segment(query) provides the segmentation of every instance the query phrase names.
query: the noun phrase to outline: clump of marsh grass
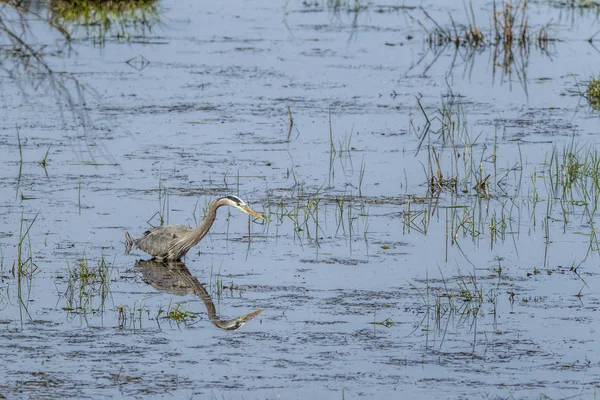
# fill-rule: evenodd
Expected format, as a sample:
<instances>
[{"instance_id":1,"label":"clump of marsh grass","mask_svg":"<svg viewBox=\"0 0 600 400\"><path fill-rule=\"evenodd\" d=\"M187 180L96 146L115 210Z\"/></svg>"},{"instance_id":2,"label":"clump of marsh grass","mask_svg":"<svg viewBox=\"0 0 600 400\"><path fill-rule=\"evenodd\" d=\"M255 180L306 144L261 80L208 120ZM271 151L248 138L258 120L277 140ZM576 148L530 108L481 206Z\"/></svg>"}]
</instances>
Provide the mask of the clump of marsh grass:
<instances>
[{"instance_id":1,"label":"clump of marsh grass","mask_svg":"<svg viewBox=\"0 0 600 400\"><path fill-rule=\"evenodd\" d=\"M562 1L556 1L557 5L564 7L572 8L589 9L600 9L600 2L596 0L564 0Z\"/></svg>"},{"instance_id":2,"label":"clump of marsh grass","mask_svg":"<svg viewBox=\"0 0 600 400\"><path fill-rule=\"evenodd\" d=\"M85 34L98 44L104 45L106 38L125 39L135 36L145 35L151 32L152 28L159 22L158 0L55 0L51 0L48 5L51 15L51 20L61 26L72 26L74 30L82 26L86 30Z\"/></svg>"},{"instance_id":3,"label":"clump of marsh grass","mask_svg":"<svg viewBox=\"0 0 600 400\"><path fill-rule=\"evenodd\" d=\"M327 5L328 9L337 12L341 11L354 12L356 13L369 8L369 1L351 0L327 0Z\"/></svg>"},{"instance_id":4,"label":"clump of marsh grass","mask_svg":"<svg viewBox=\"0 0 600 400\"><path fill-rule=\"evenodd\" d=\"M169 306L169 307L164 318L172 320L178 324L183 323L187 323L193 319L197 318L197 313L192 312L186 309L182 304L178 303L173 307Z\"/></svg>"},{"instance_id":5,"label":"clump of marsh grass","mask_svg":"<svg viewBox=\"0 0 600 400\"><path fill-rule=\"evenodd\" d=\"M548 186L551 190L549 198L554 200L547 202L546 220L550 220L553 213L553 207L555 203L559 206L564 232L568 226L577 217L582 219L587 227L589 239L589 247L584 259L588 257L590 253L600 251L600 245L597 226L597 216L600 205L600 152L595 146L581 145L574 140L561 150L554 149L549 157L547 177L549 181Z\"/></svg>"},{"instance_id":6,"label":"clump of marsh grass","mask_svg":"<svg viewBox=\"0 0 600 400\"><path fill-rule=\"evenodd\" d=\"M95 266L90 265L84 252L81 259L73 265L68 265L67 287L63 295L66 304L62 309L70 313L86 315L98 313L104 311L104 304L110 292L111 272L112 268L107 263L103 255Z\"/></svg>"},{"instance_id":7,"label":"clump of marsh grass","mask_svg":"<svg viewBox=\"0 0 600 400\"><path fill-rule=\"evenodd\" d=\"M443 345L445 337L450 329L458 329L466 327L473 333L473 352L477 341L477 321L487 315L492 315L495 322L498 300L498 295L500 291L499 280L493 286L485 284L479 280L475 272L465 275L459 270L457 276L447 280L442 274L441 279L434 281L426 279L424 288L411 285L421 298L423 314L422 327L421 329L427 333L427 341L430 332L439 337L439 347Z\"/></svg>"},{"instance_id":8,"label":"clump of marsh grass","mask_svg":"<svg viewBox=\"0 0 600 400\"><path fill-rule=\"evenodd\" d=\"M496 171L495 138L491 154L485 152L486 145L478 160L475 156L475 148L479 136L473 139L469 133L466 118L466 113L463 106L451 92L447 97L442 99L442 105L432 112L425 109L419 97L410 120L410 128L419 138L420 142L417 150L417 154L424 144L428 149L428 166L426 171L428 186L432 195L448 188L453 193L467 193L474 189L480 198L490 198L490 181L495 175L488 173L483 165L490 164ZM449 163L441 163L440 158L444 150L449 151ZM441 146L441 151L437 151L435 146ZM422 122L422 126L416 122Z\"/></svg>"},{"instance_id":9,"label":"clump of marsh grass","mask_svg":"<svg viewBox=\"0 0 600 400\"><path fill-rule=\"evenodd\" d=\"M426 34L425 40L434 56L433 61L426 67L426 71L435 64L444 50L454 47L455 59L459 58L465 61L465 72L469 72L477 55L486 50L492 52L493 78L495 80L497 69L501 74L502 81L506 76L510 82L512 75L516 76L527 93L526 70L528 66L528 58L532 45L544 55L548 56L548 44L556 40L551 34L550 23L539 25L531 26L528 17L528 0L519 0L515 2L509 0L498 4L494 1L492 14L487 18L490 22L490 26L483 29L476 19L472 4L465 5L466 23L462 24L457 23L451 16L449 24L443 24L437 21L425 10L421 7L427 22L423 23L415 19ZM454 68L456 64L453 60L450 68Z\"/></svg>"},{"instance_id":10,"label":"clump of marsh grass","mask_svg":"<svg viewBox=\"0 0 600 400\"><path fill-rule=\"evenodd\" d=\"M476 244L489 233L490 249L499 241L504 241L511 230L515 212L520 209L513 200L519 195L520 185L514 186L509 179L513 174L518 180L522 170L523 162L519 152L514 164L498 167L498 133L495 129L493 136L482 139L483 132L473 136L467 123L465 108L459 97L451 93L442 98L442 106L424 106L418 97L410 123L411 130L420 140L419 148L427 147L427 160L423 165L426 181L427 193L422 196L408 196L402 218L404 232L415 230L423 234L428 233L430 221L442 218L445 212L446 228L446 258L450 247L455 246L462 252L460 240L469 238Z\"/></svg>"},{"instance_id":11,"label":"clump of marsh grass","mask_svg":"<svg viewBox=\"0 0 600 400\"><path fill-rule=\"evenodd\" d=\"M591 107L596 110L600 110L600 77L598 78L592 78L588 83L587 89L585 95L588 102Z\"/></svg>"},{"instance_id":12,"label":"clump of marsh grass","mask_svg":"<svg viewBox=\"0 0 600 400\"><path fill-rule=\"evenodd\" d=\"M549 176L555 187L556 195L561 201L575 205L591 205L596 208L600 199L599 191L600 193L600 152L596 149L580 145L576 142L572 142L561 151L554 149L550 156L549 168Z\"/></svg>"},{"instance_id":13,"label":"clump of marsh grass","mask_svg":"<svg viewBox=\"0 0 600 400\"><path fill-rule=\"evenodd\" d=\"M515 7L511 1L506 2L502 8L498 9L495 1L493 7L493 27L494 31L493 36L495 43L505 43L512 44L515 40L518 44L523 45L527 43L529 36L528 32L529 28L527 12L527 0L519 0Z\"/></svg>"},{"instance_id":14,"label":"clump of marsh grass","mask_svg":"<svg viewBox=\"0 0 600 400\"><path fill-rule=\"evenodd\" d=\"M433 28L428 29L421 25L428 33L426 40L429 45L435 47L444 46L451 43L457 47L462 46L474 48L503 44L509 46L516 43L522 47L536 41L540 46L544 46L547 42L553 40L549 35L548 24L543 25L533 32L528 22L527 5L527 0L520 0L515 4L510 0L499 6L493 3L492 25L488 34L484 33L477 24L472 4L466 10L467 24L458 25L450 15L451 27L445 28L429 15L425 9L421 9L427 19L434 24Z\"/></svg>"},{"instance_id":15,"label":"clump of marsh grass","mask_svg":"<svg viewBox=\"0 0 600 400\"><path fill-rule=\"evenodd\" d=\"M446 176L445 177L440 164L439 157L434 147L431 147L429 153L429 158L428 163L429 173L427 179L431 193L439 192L445 188L447 188L454 192L457 190L457 175Z\"/></svg>"},{"instance_id":16,"label":"clump of marsh grass","mask_svg":"<svg viewBox=\"0 0 600 400\"><path fill-rule=\"evenodd\" d=\"M457 25L450 15L452 28L444 28L436 21L422 8L421 8L427 19L433 23L434 27L430 29L426 40L430 46L442 46L451 43L458 47L462 45L470 47L478 47L485 44L485 36L479 28L476 22L474 11L471 4L470 9L466 12L468 21L467 25Z\"/></svg>"}]
</instances>

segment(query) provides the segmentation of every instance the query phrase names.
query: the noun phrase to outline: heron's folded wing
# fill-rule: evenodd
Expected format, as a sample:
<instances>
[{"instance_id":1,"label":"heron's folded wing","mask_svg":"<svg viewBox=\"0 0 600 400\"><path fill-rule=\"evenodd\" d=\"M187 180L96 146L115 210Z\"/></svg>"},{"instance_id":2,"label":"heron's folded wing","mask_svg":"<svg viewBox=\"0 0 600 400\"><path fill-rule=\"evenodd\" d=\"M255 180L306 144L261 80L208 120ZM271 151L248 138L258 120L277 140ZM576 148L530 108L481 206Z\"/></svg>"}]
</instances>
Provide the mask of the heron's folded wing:
<instances>
[{"instance_id":1,"label":"heron's folded wing","mask_svg":"<svg viewBox=\"0 0 600 400\"><path fill-rule=\"evenodd\" d=\"M146 231L143 237L137 241L136 246L143 251L154 256L160 257L167 254L172 243L172 240L190 231L190 229L183 225L170 225L168 226L156 227Z\"/></svg>"}]
</instances>

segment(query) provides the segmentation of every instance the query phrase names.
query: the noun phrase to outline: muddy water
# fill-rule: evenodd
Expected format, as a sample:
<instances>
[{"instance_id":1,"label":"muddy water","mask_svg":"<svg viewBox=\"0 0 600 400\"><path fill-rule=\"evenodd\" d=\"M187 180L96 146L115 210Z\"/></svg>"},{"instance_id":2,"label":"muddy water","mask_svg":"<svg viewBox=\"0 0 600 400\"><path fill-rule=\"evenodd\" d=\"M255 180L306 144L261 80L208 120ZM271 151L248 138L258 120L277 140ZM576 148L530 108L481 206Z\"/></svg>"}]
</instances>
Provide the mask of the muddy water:
<instances>
[{"instance_id":1,"label":"muddy water","mask_svg":"<svg viewBox=\"0 0 600 400\"><path fill-rule=\"evenodd\" d=\"M593 171L598 115L580 95L600 60L596 42L586 42L599 29L594 9L565 8L554 2L531 2L527 11L531 35L548 21L552 42L515 49L511 63L494 56L497 46L429 46L425 29L452 28L449 12L457 24L469 23L464 8L439 2L371 4L359 11L306 2L205 4L189 1L157 4L158 21L124 39L108 34L104 42L80 24L65 23L74 38L68 48L62 35L31 14L25 14L26 34L54 74L3 49L1 132L0 285L0 395L10 398L150 397L201 398L539 398L593 398L599 384L600 355L596 341L599 282ZM196 225L211 200L226 194L239 195L268 219L263 224L222 208L209 235L185 257L185 279L150 270L137 260L149 258L139 251L124 256L123 232L139 233L162 222ZM446 179L458 173L458 186L430 191L427 181L434 154ZM212 323L205 291L220 321L264 310L237 330L224 330ZM476 2L473 11L479 28L489 33L493 3ZM441 139L442 109L449 110L455 131ZM561 168L570 153L579 157L570 170ZM564 179L585 173L568 192ZM45 16L43 5L32 4L32 10ZM21 236L21 276L18 256Z\"/></svg>"}]
</instances>

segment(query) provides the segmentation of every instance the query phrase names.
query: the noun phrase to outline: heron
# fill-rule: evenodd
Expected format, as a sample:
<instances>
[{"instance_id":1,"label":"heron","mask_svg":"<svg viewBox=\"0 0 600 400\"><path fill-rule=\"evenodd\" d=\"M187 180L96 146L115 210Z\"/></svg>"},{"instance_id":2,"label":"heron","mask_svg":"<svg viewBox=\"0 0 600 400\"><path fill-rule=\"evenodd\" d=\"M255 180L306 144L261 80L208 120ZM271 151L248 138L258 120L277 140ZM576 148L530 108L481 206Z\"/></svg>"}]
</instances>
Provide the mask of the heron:
<instances>
[{"instance_id":1,"label":"heron","mask_svg":"<svg viewBox=\"0 0 600 400\"><path fill-rule=\"evenodd\" d=\"M153 256L155 259L163 261L178 261L193 247L199 243L209 231L216 217L217 209L223 206L229 206L237 209L243 212L264 220L264 217L249 207L243 200L236 196L231 195L219 198L210 204L206 218L200 225L193 229L183 225L172 225L156 227L144 232L143 236L139 238L133 238L125 231L126 253L128 255L133 246Z\"/></svg>"}]
</instances>

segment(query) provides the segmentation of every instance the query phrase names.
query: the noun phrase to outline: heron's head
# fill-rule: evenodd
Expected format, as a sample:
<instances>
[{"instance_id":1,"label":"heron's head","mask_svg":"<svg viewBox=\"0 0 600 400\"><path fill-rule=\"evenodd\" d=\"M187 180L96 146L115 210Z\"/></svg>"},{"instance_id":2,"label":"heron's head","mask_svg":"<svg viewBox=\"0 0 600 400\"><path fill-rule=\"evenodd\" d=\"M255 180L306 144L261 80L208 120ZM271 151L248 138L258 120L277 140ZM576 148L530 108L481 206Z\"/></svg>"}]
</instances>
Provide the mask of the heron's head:
<instances>
[{"instance_id":1,"label":"heron's head","mask_svg":"<svg viewBox=\"0 0 600 400\"><path fill-rule=\"evenodd\" d=\"M220 200L225 202L223 203L237 209L243 212L254 216L261 219L265 219L265 217L255 211L248 206L243 200L236 196L231 195L224 197Z\"/></svg>"}]
</instances>

